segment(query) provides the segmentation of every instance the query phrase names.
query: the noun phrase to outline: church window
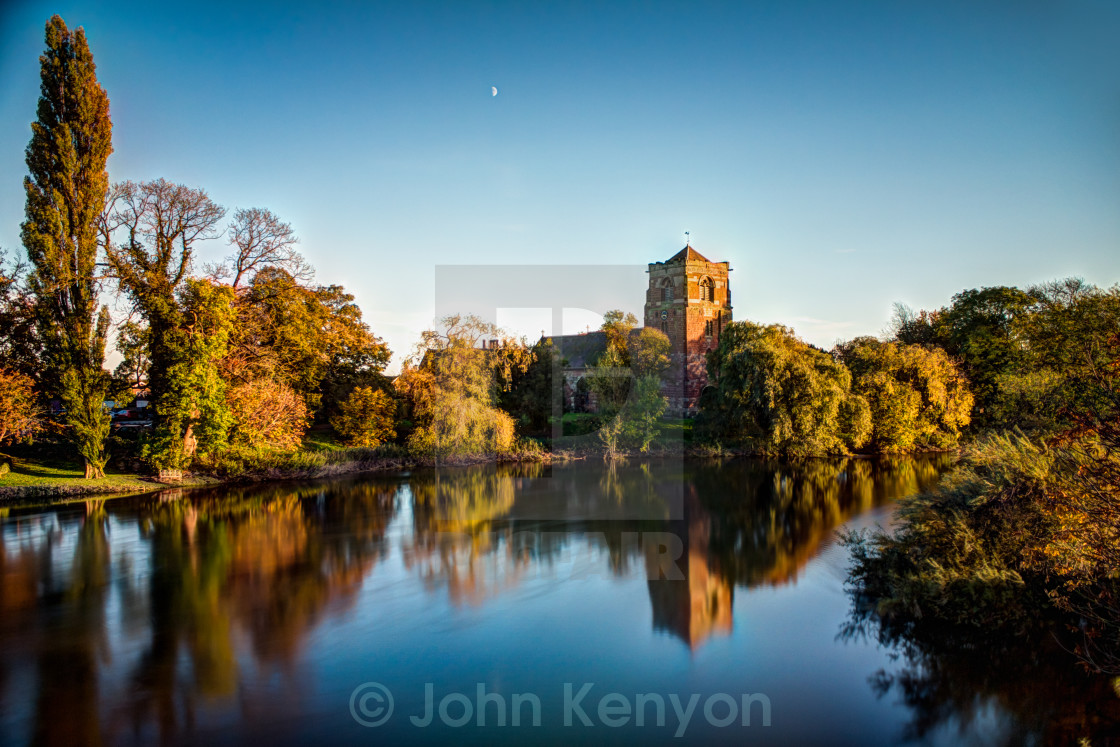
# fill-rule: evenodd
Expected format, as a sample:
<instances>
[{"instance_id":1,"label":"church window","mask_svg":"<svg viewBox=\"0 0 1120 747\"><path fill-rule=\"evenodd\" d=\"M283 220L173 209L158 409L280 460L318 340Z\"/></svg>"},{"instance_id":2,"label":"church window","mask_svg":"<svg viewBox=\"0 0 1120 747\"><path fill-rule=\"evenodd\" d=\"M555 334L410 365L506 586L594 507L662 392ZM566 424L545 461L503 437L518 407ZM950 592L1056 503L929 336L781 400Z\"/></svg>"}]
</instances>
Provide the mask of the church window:
<instances>
[{"instance_id":1,"label":"church window","mask_svg":"<svg viewBox=\"0 0 1120 747\"><path fill-rule=\"evenodd\" d=\"M705 277L700 280L700 300L710 302L714 302L715 298L714 291L714 285L710 277Z\"/></svg>"},{"instance_id":2,"label":"church window","mask_svg":"<svg viewBox=\"0 0 1120 747\"><path fill-rule=\"evenodd\" d=\"M662 287L661 291L662 295L662 302L672 302L674 297L673 292L673 285L670 279L667 278L662 281Z\"/></svg>"}]
</instances>

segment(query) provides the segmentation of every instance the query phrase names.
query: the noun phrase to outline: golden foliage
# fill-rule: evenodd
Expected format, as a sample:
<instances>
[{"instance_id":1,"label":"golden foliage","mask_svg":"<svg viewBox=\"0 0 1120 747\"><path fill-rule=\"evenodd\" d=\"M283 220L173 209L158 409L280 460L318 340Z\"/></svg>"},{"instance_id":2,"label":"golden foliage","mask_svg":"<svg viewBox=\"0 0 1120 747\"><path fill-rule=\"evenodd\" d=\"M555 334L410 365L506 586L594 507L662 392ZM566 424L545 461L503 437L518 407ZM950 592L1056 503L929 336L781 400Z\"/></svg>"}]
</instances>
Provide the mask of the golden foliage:
<instances>
[{"instance_id":1,"label":"golden foliage","mask_svg":"<svg viewBox=\"0 0 1120 747\"><path fill-rule=\"evenodd\" d=\"M387 392L369 387L357 387L340 406L340 414L330 419L331 425L345 440L348 446L374 448L396 436L394 427L396 404Z\"/></svg>"},{"instance_id":2,"label":"golden foliage","mask_svg":"<svg viewBox=\"0 0 1120 747\"><path fill-rule=\"evenodd\" d=\"M230 438L232 443L257 448L271 448L289 452L298 448L310 419L305 401L289 385L267 379L261 379L233 386L227 392L227 401L234 420Z\"/></svg>"},{"instance_id":3,"label":"golden foliage","mask_svg":"<svg viewBox=\"0 0 1120 747\"><path fill-rule=\"evenodd\" d=\"M38 413L36 409L32 379L18 372L0 368L0 445L11 439L16 439L36 431L39 427Z\"/></svg>"}]
</instances>

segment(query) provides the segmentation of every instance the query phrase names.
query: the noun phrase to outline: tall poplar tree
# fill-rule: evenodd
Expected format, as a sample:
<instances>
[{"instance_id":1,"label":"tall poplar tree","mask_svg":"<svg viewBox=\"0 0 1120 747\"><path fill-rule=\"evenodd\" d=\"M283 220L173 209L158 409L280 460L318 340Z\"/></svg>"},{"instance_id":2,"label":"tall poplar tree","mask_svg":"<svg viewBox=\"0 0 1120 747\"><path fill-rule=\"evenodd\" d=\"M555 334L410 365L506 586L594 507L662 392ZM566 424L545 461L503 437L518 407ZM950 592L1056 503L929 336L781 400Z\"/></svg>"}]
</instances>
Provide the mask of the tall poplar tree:
<instances>
[{"instance_id":1,"label":"tall poplar tree","mask_svg":"<svg viewBox=\"0 0 1120 747\"><path fill-rule=\"evenodd\" d=\"M25 159L30 173L25 179L26 219L22 226L22 240L34 269L29 283L37 299L37 321L53 386L66 409L69 436L84 459L86 478L102 477L106 457L104 445L111 418L102 406L109 389L109 376L102 368L109 320L107 307L97 308L98 284L95 274L99 218L104 208L108 187L106 160L112 151L108 96L97 80L93 59L82 27L71 33L57 14L46 25L46 50L41 57L41 96Z\"/></svg>"}]
</instances>

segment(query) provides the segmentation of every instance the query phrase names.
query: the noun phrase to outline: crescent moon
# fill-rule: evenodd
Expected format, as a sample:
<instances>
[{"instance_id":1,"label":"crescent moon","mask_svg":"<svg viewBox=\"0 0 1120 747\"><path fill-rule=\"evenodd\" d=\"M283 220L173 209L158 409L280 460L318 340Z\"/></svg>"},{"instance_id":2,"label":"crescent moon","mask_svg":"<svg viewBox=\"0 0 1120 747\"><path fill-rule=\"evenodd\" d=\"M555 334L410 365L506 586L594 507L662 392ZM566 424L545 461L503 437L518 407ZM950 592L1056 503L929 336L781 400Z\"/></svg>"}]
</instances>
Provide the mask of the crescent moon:
<instances>
[{"instance_id":1,"label":"crescent moon","mask_svg":"<svg viewBox=\"0 0 1120 747\"><path fill-rule=\"evenodd\" d=\"M498 94L498 90L496 86L492 86L491 90L492 92L492 97L497 96Z\"/></svg>"}]
</instances>

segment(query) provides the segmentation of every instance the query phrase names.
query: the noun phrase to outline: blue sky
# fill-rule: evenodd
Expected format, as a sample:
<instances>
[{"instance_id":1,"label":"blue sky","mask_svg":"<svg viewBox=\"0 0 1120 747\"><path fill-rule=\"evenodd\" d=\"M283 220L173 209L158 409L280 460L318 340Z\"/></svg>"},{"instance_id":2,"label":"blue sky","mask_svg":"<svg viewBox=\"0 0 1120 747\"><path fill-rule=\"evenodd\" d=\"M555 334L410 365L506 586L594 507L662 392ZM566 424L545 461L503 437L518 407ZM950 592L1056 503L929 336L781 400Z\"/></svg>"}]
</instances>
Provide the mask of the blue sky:
<instances>
[{"instance_id":1,"label":"blue sky","mask_svg":"<svg viewBox=\"0 0 1120 747\"><path fill-rule=\"evenodd\" d=\"M961 289L1000 284L1023 285L1076 274L1101 286L1120 282L1120 35L1120 5L1088 2L510 2L193 4L184 5L78 2L7 2L0 11L0 245L18 251L25 149L35 111L44 22L57 11L71 27L84 26L112 107L115 152L108 163L112 180L164 178L202 188L227 207L266 206L293 224L321 282L341 283L356 295L370 325L400 357L433 318L435 266L453 264L643 264L671 257L690 230L694 246L711 259L731 261L735 318L787 324L816 345L882 331L894 301L936 308ZM619 287L618 306L640 312L645 276L638 270L632 287ZM202 261L224 254L221 241L199 249Z\"/></svg>"}]
</instances>

